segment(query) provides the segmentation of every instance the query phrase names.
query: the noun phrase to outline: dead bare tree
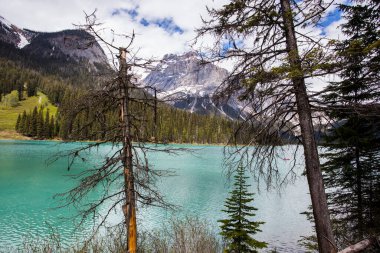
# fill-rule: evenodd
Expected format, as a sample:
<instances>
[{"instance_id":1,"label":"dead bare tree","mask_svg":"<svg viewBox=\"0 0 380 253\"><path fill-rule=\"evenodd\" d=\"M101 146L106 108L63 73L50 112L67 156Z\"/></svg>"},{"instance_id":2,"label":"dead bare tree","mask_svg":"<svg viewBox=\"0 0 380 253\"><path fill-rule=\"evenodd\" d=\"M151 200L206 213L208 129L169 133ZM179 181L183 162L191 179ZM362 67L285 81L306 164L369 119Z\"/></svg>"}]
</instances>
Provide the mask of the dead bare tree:
<instances>
[{"instance_id":1,"label":"dead bare tree","mask_svg":"<svg viewBox=\"0 0 380 253\"><path fill-rule=\"evenodd\" d=\"M104 85L88 91L73 101L68 108L62 108L62 114L66 115L71 134L75 133L79 140L82 132L86 132L85 138L92 134L94 137L101 136L101 140L61 154L57 157L65 156L69 157L68 169L72 169L78 160L93 167L76 174L73 178L78 179L80 183L74 188L67 192L59 195L65 201L63 206L74 205L80 210L79 214L82 222L89 218L101 217L94 229L94 235L101 227L106 225L107 219L113 210L123 209L125 228L127 232L127 239L126 252L135 253L137 249L137 233L136 214L137 204L172 208L173 206L167 203L155 186L156 179L161 176L169 175L171 171L154 169L152 165L148 163L147 154L151 152L165 152L169 154L174 154L185 149L173 149L152 144L146 145L151 139L151 133L147 133L146 114L149 110L155 115L157 111L157 95L155 90L151 96L146 90L152 87L139 86L132 72L132 68L148 68L153 61L139 59L133 52L132 46L136 34L123 37L128 40L127 46L118 47L108 42L101 36L95 13L86 15L86 24L79 27L92 34L94 39L93 43L104 43L112 52L116 51L118 62L118 70L107 79L103 77ZM91 157L88 152L100 149L104 143L112 143L112 148L100 164L90 163ZM101 196L87 204L84 200L89 193L100 188ZM86 118L80 127L75 127L75 120L81 117ZM107 211L98 212L103 205L107 206Z\"/></svg>"},{"instance_id":2,"label":"dead bare tree","mask_svg":"<svg viewBox=\"0 0 380 253\"><path fill-rule=\"evenodd\" d=\"M210 18L204 21L204 26L198 30L197 43L206 35L214 35L216 43L202 53L205 57L205 62L229 60L235 64L231 74L221 85L217 96L222 97L237 96L248 103L242 111L246 117L238 132L255 125L255 131L248 146L256 146L252 148L238 146L233 149L227 148L226 164L234 164L238 162L235 155L244 156L257 178L264 177L269 184L273 182L282 182L295 173L291 169L284 178L280 176L277 160L283 158L283 148L275 145L288 143L285 139L290 138L302 143L306 170L313 210L318 241L319 251L328 253L337 251L331 225L320 166L314 124L315 120L323 120L323 114L313 110L311 105L319 94L307 91L307 79L337 72L336 65L332 62L333 56L329 47L329 41L318 36L313 36L312 32L306 28L316 26L328 7L333 3L320 0L297 1L289 0L233 0L219 9L208 9ZM296 164L294 158L293 169Z\"/></svg>"}]
</instances>

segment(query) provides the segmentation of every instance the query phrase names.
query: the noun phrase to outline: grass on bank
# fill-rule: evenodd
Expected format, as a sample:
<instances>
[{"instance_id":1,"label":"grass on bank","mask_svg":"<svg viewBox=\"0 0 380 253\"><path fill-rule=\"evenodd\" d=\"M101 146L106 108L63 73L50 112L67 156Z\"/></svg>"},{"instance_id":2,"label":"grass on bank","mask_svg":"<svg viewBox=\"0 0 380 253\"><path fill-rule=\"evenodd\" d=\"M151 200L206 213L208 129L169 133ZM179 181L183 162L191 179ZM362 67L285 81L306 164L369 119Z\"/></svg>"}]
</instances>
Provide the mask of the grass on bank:
<instances>
[{"instance_id":1,"label":"grass on bank","mask_svg":"<svg viewBox=\"0 0 380 253\"><path fill-rule=\"evenodd\" d=\"M31 138L23 135L19 133L14 130L0 130L0 140L31 140Z\"/></svg>"},{"instance_id":2,"label":"grass on bank","mask_svg":"<svg viewBox=\"0 0 380 253\"><path fill-rule=\"evenodd\" d=\"M160 229L152 231L139 232L137 253L221 253L223 250L223 244L216 235L216 234L208 223L197 218L189 217L181 220L174 218ZM60 253L125 253L126 243L126 232L123 226L117 226L107 230L103 236L95 236L92 240L74 245L69 248L64 247L60 239L59 235L52 235L47 239L32 241L25 241L22 246L15 248L0 249L1 253L17 252L44 253L51 253L55 252Z\"/></svg>"},{"instance_id":3,"label":"grass on bank","mask_svg":"<svg viewBox=\"0 0 380 253\"><path fill-rule=\"evenodd\" d=\"M3 136L10 136L14 135L16 137L11 139L21 139L20 135L15 132L15 127L17 120L18 115L23 113L24 109L27 113L33 110L35 106L44 106L44 114L48 108L50 115L56 115L57 111L57 107L51 104L47 96L41 92L37 92L37 96L29 97L21 101L19 101L17 106L13 107L5 107L0 104L0 139ZM4 139L8 139L10 138L2 138Z\"/></svg>"}]
</instances>

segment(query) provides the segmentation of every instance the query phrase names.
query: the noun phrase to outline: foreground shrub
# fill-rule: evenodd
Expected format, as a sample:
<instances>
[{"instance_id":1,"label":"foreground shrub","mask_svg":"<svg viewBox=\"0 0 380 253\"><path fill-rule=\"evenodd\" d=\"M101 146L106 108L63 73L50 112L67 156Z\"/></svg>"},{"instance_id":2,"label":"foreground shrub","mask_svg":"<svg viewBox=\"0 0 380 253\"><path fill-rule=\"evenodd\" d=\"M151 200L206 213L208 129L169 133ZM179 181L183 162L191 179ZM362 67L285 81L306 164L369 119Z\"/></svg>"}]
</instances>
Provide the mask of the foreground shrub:
<instances>
[{"instance_id":1,"label":"foreground shrub","mask_svg":"<svg viewBox=\"0 0 380 253\"><path fill-rule=\"evenodd\" d=\"M140 232L138 238L138 253L216 253L222 251L222 246L216 235L209 224L197 218L192 218L188 217L182 220L178 219L173 219L166 225L161 228L151 232L145 231ZM0 252L8 252L48 253L125 253L126 243L126 233L123 225L111 229L107 229L102 236L99 235L86 242L82 242L68 248L63 246L58 235L52 234L49 238L45 239L30 241L25 241L22 246L15 249L10 248L6 249L0 249Z\"/></svg>"}]
</instances>

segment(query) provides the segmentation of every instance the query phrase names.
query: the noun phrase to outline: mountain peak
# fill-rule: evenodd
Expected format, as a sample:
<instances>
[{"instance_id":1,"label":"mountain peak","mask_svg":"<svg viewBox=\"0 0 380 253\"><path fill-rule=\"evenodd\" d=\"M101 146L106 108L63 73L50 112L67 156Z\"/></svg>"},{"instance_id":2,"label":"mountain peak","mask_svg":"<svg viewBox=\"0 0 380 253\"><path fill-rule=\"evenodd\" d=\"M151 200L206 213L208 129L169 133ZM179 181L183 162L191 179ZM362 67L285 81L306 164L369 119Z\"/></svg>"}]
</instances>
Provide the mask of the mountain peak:
<instances>
[{"instance_id":1,"label":"mountain peak","mask_svg":"<svg viewBox=\"0 0 380 253\"><path fill-rule=\"evenodd\" d=\"M30 43L30 39L26 38L28 37L25 31L19 28L6 19L4 17L0 16L0 40L13 45L19 48L23 48L24 47Z\"/></svg>"},{"instance_id":2,"label":"mountain peak","mask_svg":"<svg viewBox=\"0 0 380 253\"><path fill-rule=\"evenodd\" d=\"M240 118L239 106L235 100L228 101L222 104L214 100L213 95L216 90L228 75L228 71L213 64L203 64L197 52L191 51L181 55L169 54L164 56L157 68L148 74L143 81L147 85L154 87L159 91L159 98L170 101L169 103L178 108L183 109L202 114L216 114L225 116L229 118Z\"/></svg>"},{"instance_id":3,"label":"mountain peak","mask_svg":"<svg viewBox=\"0 0 380 253\"><path fill-rule=\"evenodd\" d=\"M12 23L7 20L2 16L0 14L0 23L3 25L8 26L6 27L11 28L12 27Z\"/></svg>"},{"instance_id":4,"label":"mountain peak","mask_svg":"<svg viewBox=\"0 0 380 253\"><path fill-rule=\"evenodd\" d=\"M86 69L90 72L97 72L101 69L109 69L109 64L106 55L101 47L92 35L85 31L76 29L53 32L39 32L26 29L21 29L0 15L0 41L14 46L15 50L20 49L22 54L26 54L33 57L35 59L43 59L46 61L58 63L70 61L83 66L83 62Z\"/></svg>"},{"instance_id":5,"label":"mountain peak","mask_svg":"<svg viewBox=\"0 0 380 253\"><path fill-rule=\"evenodd\" d=\"M92 35L85 31L81 30L77 30L66 30L55 32L44 33L40 32L34 37L30 44L25 48L33 54L39 54L47 58L66 58L68 57L76 61L79 61L85 59L92 65L95 63L103 64L107 64L107 59L103 50Z\"/></svg>"},{"instance_id":6,"label":"mountain peak","mask_svg":"<svg viewBox=\"0 0 380 253\"><path fill-rule=\"evenodd\" d=\"M162 61L165 61L174 60L178 59L178 55L170 53L171 54L165 54L163 57Z\"/></svg>"},{"instance_id":7,"label":"mountain peak","mask_svg":"<svg viewBox=\"0 0 380 253\"><path fill-rule=\"evenodd\" d=\"M181 59L185 59L200 60L199 54L197 52L193 51L189 51L181 55L173 54L174 53L166 54L164 55L162 61L175 61Z\"/></svg>"},{"instance_id":8,"label":"mountain peak","mask_svg":"<svg viewBox=\"0 0 380 253\"><path fill-rule=\"evenodd\" d=\"M193 51L190 51L186 53L181 56L185 58L195 59L199 59L199 54L197 52Z\"/></svg>"},{"instance_id":9,"label":"mountain peak","mask_svg":"<svg viewBox=\"0 0 380 253\"><path fill-rule=\"evenodd\" d=\"M224 80L228 73L227 70L218 67L212 64L201 64L201 60L196 52L188 52L181 55L171 54L165 55L154 71L151 72L144 80L145 83L156 86L156 88L167 93L175 92L196 93L202 93L211 94L220 84Z\"/></svg>"}]
</instances>

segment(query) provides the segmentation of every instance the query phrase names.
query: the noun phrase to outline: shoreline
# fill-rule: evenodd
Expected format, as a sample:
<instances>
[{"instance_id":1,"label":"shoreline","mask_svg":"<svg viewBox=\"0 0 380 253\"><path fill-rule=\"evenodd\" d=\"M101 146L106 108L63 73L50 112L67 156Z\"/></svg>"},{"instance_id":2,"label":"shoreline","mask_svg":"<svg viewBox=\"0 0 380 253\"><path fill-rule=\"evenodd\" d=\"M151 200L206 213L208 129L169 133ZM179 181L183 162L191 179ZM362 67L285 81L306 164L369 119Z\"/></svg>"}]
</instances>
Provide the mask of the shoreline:
<instances>
[{"instance_id":1,"label":"shoreline","mask_svg":"<svg viewBox=\"0 0 380 253\"><path fill-rule=\"evenodd\" d=\"M54 139L34 139L30 137L24 136L20 134L13 130L0 130L0 140L15 140L36 141L48 141L65 142L64 140L56 138ZM167 143L160 143L158 144L169 145L185 145L204 146L228 146L226 145L228 144L220 143L187 143L169 142ZM71 142L97 142L95 141L87 140L85 141L68 141ZM149 144L155 144L150 142L149 142ZM231 145L227 145L229 146L231 146Z\"/></svg>"},{"instance_id":2,"label":"shoreline","mask_svg":"<svg viewBox=\"0 0 380 253\"><path fill-rule=\"evenodd\" d=\"M93 143L98 141L90 140L82 140L80 141L76 140L66 141L59 138L49 139L35 139L30 137L24 136L14 130L0 130L0 141L3 140L14 140L35 141L48 141L63 142L61 143L68 142L89 143ZM239 144L235 145L223 143L198 143L194 142L192 143L178 142L156 143L150 142L145 143L148 144L169 145L183 145L204 146L208 146L229 147L237 147L235 146L242 147L247 146L243 144ZM294 145L298 145L294 143L288 143L286 144L281 145L277 145L275 146ZM250 145L250 147L254 147L254 145ZM132 142L135 143L137 142Z\"/></svg>"},{"instance_id":3,"label":"shoreline","mask_svg":"<svg viewBox=\"0 0 380 253\"><path fill-rule=\"evenodd\" d=\"M25 136L22 135L18 133L14 130L0 130L0 140L33 140L32 138Z\"/></svg>"}]
</instances>

